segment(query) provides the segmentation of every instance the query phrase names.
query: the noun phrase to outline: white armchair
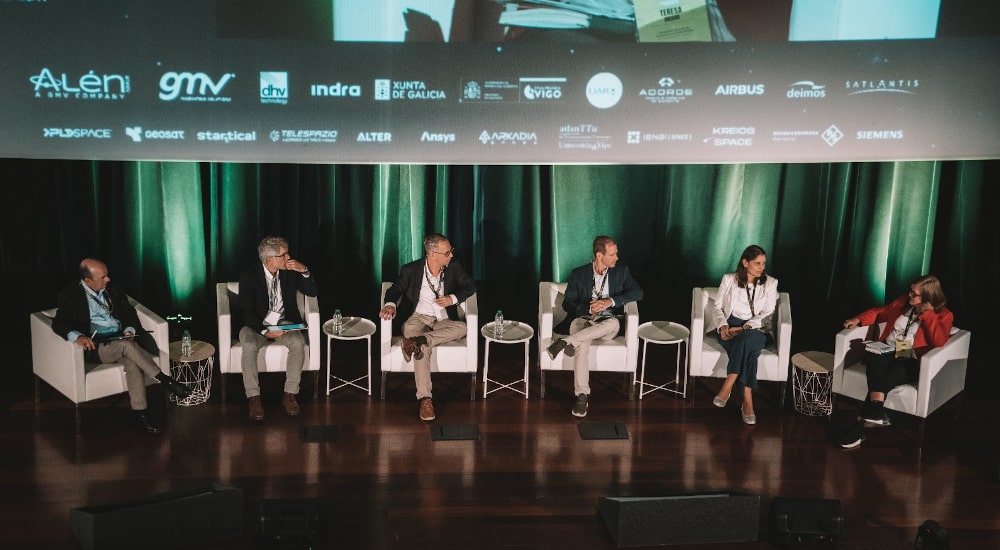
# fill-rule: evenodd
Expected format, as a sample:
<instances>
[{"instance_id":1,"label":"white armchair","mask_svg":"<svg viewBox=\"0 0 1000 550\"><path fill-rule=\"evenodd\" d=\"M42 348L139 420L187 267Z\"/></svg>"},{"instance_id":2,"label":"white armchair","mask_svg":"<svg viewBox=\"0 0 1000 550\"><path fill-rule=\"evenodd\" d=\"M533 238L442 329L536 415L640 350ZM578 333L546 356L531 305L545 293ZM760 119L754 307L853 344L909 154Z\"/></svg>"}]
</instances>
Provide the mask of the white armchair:
<instances>
[{"instance_id":1,"label":"white armchair","mask_svg":"<svg viewBox=\"0 0 1000 550\"><path fill-rule=\"evenodd\" d=\"M435 347L430 359L430 369L432 373L439 372L464 373L471 374L470 400L475 400L476 379L478 366L478 344L479 332L477 295L474 294L458 306L459 317L467 323L467 332L465 337ZM387 375L391 372L402 372L413 373L413 362L404 361L401 348L402 336L392 336L392 321L382 319L380 323L380 361L382 374L381 381L381 400L386 399L386 385ZM392 286L392 282L383 282L382 286L380 304L384 302L386 291Z\"/></svg>"},{"instance_id":2,"label":"white armchair","mask_svg":"<svg viewBox=\"0 0 1000 550\"><path fill-rule=\"evenodd\" d=\"M690 334L690 376L725 378L727 374L728 356L725 350L714 336L708 334L717 329L712 312L715 306L717 287L694 287L692 294L691 327ZM757 380L781 382L781 393L778 407L784 407L786 385L789 374L792 322L790 310L790 297L788 293L779 293L772 324L775 330L774 337L762 351L758 359Z\"/></svg>"},{"instance_id":3,"label":"white armchair","mask_svg":"<svg viewBox=\"0 0 1000 550\"><path fill-rule=\"evenodd\" d=\"M919 378L916 384L904 384L893 389L885 397L885 408L920 417L920 435L922 440L924 419L964 389L971 332L953 327L950 337L944 345L930 350L920 359ZM861 354L849 354L852 341L865 338L870 327L858 327L840 331L835 338L833 385L833 393L864 401L868 395L866 367L860 360ZM882 330L883 324L877 330Z\"/></svg>"},{"instance_id":4,"label":"white armchair","mask_svg":"<svg viewBox=\"0 0 1000 550\"><path fill-rule=\"evenodd\" d=\"M57 309L50 309L30 314L33 371L35 376L35 400L37 405L40 401L40 382L43 381L64 395L76 405L76 432L81 434L81 422L80 403L122 393L127 391L124 368L120 363L86 365L82 348L56 334L51 327ZM153 358L163 372L169 374L169 339L167 322L162 318L130 297L129 301L135 307L143 329L150 331L159 351L159 355ZM155 379L147 377L147 385L157 383Z\"/></svg>"},{"instance_id":5,"label":"white armchair","mask_svg":"<svg viewBox=\"0 0 1000 550\"><path fill-rule=\"evenodd\" d=\"M234 333L233 313L239 311L239 282L222 282L216 284L218 322L219 364L221 392L222 402L226 401L226 385L224 375L232 373L242 374L242 345L238 337L238 325ZM318 380L320 364L320 333L321 327L318 299L297 291L297 305L304 321L307 325L306 344L303 372L314 372L313 392L313 400L318 398ZM287 348L280 345L267 345L258 356L258 372L285 372L288 354Z\"/></svg>"},{"instance_id":6,"label":"white armchair","mask_svg":"<svg viewBox=\"0 0 1000 550\"><path fill-rule=\"evenodd\" d=\"M610 340L596 340L591 342L588 360L589 371L621 372L626 374L626 392L630 400L634 399L635 376L639 348L638 333L639 318L637 302L630 302L625 305L626 322L625 333ZM545 379L546 371L573 371L574 367L573 360L565 360L565 354L559 354L554 360L549 357L547 350L552 341L554 328L565 319L567 313L562 306L567 284L554 282L540 282L539 287L539 335L540 397L545 398Z\"/></svg>"}]
</instances>

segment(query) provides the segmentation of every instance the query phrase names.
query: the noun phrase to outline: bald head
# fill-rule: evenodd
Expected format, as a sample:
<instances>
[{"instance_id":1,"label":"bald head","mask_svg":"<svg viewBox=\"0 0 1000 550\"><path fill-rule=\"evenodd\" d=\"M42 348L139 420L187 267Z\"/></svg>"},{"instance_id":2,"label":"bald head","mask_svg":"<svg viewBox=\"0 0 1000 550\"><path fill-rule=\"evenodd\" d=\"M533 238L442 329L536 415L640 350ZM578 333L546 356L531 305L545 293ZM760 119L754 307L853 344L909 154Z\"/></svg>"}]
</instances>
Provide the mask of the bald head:
<instances>
[{"instance_id":1,"label":"bald head","mask_svg":"<svg viewBox=\"0 0 1000 550\"><path fill-rule=\"evenodd\" d=\"M110 280L108 273L108 268L104 262L91 258L86 258L80 262L79 271L83 283L96 292L99 292L105 288Z\"/></svg>"}]
</instances>

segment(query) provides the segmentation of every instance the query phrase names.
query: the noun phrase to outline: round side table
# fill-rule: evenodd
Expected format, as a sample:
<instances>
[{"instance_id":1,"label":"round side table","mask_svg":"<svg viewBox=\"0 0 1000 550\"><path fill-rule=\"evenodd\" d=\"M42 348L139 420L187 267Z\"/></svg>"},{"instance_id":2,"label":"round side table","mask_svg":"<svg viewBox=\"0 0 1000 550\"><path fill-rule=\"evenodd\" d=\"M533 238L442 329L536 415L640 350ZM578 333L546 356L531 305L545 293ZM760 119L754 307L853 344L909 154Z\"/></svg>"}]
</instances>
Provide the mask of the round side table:
<instances>
[{"instance_id":1,"label":"round side table","mask_svg":"<svg viewBox=\"0 0 1000 550\"><path fill-rule=\"evenodd\" d=\"M832 412L832 396L831 392L832 384L833 355L829 353L816 351L808 351L794 354L791 361L793 368L793 378L792 389L795 409L802 414L810 416L829 416Z\"/></svg>"},{"instance_id":2,"label":"round side table","mask_svg":"<svg viewBox=\"0 0 1000 550\"><path fill-rule=\"evenodd\" d=\"M483 375L483 395L484 399L491 393L504 389L508 389L522 395L528 400L529 376L529 343L534 334L532 327L524 323L515 321L504 321L502 334L494 333L495 322L490 322L481 327L481 333L485 340L485 349ZM506 383L496 380L491 380L488 375L490 342L505 344L524 343L524 367L523 378ZM523 382L523 391L515 386ZM489 389L490 382L494 384L495 388Z\"/></svg>"},{"instance_id":3,"label":"round side table","mask_svg":"<svg viewBox=\"0 0 1000 550\"><path fill-rule=\"evenodd\" d=\"M191 394L187 398L179 399L173 394L169 394L169 399L179 405L188 406L201 404L206 402L210 395L215 350L214 346L206 342L195 340L191 343L191 355L181 355L182 342L178 341L169 343L169 355L171 376L190 390Z\"/></svg>"},{"instance_id":4,"label":"round side table","mask_svg":"<svg viewBox=\"0 0 1000 550\"><path fill-rule=\"evenodd\" d=\"M690 333L689 329L682 324L666 321L652 321L641 324L638 329L638 337L643 340L643 355L639 385L639 396L640 400L647 394L660 390L670 392L686 398L686 391L688 372L688 345ZM673 380L668 380L664 384L658 385L645 382L645 369L647 353L647 347L649 343L660 345L677 345L676 355L675 374ZM684 356L683 373L681 367L681 343L684 347Z\"/></svg>"},{"instance_id":5,"label":"round side table","mask_svg":"<svg viewBox=\"0 0 1000 550\"><path fill-rule=\"evenodd\" d=\"M327 395L336 390L349 386L365 391L371 396L371 376L372 360L371 337L376 331L376 326L373 321L360 317L342 317L342 329L339 334L334 333L332 319L325 322L321 328L327 339ZM334 375L331 370L332 340L350 341L348 340L366 340L367 354L367 369L364 375L350 380L345 379ZM366 385L360 385L366 381Z\"/></svg>"}]
</instances>

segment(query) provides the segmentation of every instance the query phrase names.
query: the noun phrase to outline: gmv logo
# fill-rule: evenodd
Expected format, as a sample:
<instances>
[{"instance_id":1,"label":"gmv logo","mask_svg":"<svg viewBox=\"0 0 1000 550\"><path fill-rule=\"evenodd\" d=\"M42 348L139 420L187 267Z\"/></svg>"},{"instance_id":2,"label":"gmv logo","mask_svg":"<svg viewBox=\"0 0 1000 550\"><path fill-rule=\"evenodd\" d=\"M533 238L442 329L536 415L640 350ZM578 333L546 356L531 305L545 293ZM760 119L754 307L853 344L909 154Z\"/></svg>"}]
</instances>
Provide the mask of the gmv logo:
<instances>
[{"instance_id":1,"label":"gmv logo","mask_svg":"<svg viewBox=\"0 0 1000 550\"><path fill-rule=\"evenodd\" d=\"M175 100L183 93L189 96L198 95L202 96L211 95L218 95L231 79L236 76L232 73L227 73L220 78L218 82L214 82L206 73L174 72L167 72L161 77L159 98L165 101Z\"/></svg>"}]
</instances>

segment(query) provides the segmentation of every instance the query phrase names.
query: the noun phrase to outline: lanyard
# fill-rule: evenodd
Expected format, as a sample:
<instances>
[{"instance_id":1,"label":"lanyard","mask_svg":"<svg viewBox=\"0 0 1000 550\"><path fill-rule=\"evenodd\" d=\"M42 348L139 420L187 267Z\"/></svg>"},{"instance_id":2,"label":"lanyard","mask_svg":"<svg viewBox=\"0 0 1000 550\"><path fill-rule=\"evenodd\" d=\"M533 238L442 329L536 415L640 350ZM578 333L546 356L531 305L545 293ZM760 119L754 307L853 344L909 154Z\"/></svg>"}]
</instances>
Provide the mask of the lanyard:
<instances>
[{"instance_id":1,"label":"lanyard","mask_svg":"<svg viewBox=\"0 0 1000 550\"><path fill-rule=\"evenodd\" d=\"M89 289L85 287L85 291L88 297L101 307L102 309L110 315L112 314L112 306L110 302L105 299L107 298L102 299L97 296L94 292Z\"/></svg>"},{"instance_id":2,"label":"lanyard","mask_svg":"<svg viewBox=\"0 0 1000 550\"><path fill-rule=\"evenodd\" d=\"M592 295L595 300L599 299L603 296L606 286L610 268L606 268L601 280L601 284L598 290L595 278L592 288Z\"/></svg>"},{"instance_id":3,"label":"lanyard","mask_svg":"<svg viewBox=\"0 0 1000 550\"><path fill-rule=\"evenodd\" d=\"M918 320L918 316L914 315L915 312L912 308L908 316L907 323L902 334L900 338L902 340L906 340L908 335L909 330L912 325L917 318Z\"/></svg>"},{"instance_id":4,"label":"lanyard","mask_svg":"<svg viewBox=\"0 0 1000 550\"><path fill-rule=\"evenodd\" d=\"M445 272L444 268L442 268L439 276L437 289L431 281L429 269L425 261L425 279L430 289L434 293L435 298L440 298L443 291L443 288L445 276Z\"/></svg>"},{"instance_id":5,"label":"lanyard","mask_svg":"<svg viewBox=\"0 0 1000 550\"><path fill-rule=\"evenodd\" d=\"M751 312L751 316L756 316L754 305L756 291L759 279L759 277L754 283L753 295L751 295L749 284L745 288L747 295L747 297Z\"/></svg>"}]
</instances>

